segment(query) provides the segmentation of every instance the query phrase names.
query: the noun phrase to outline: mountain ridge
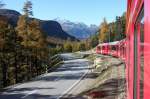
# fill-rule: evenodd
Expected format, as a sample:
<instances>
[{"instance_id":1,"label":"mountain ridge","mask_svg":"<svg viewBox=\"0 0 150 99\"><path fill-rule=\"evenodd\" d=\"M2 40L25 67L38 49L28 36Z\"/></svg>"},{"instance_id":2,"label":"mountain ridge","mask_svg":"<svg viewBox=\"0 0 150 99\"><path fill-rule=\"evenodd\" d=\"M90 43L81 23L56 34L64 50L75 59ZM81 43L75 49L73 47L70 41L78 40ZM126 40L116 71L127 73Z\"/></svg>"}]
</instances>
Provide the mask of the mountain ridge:
<instances>
[{"instance_id":1,"label":"mountain ridge","mask_svg":"<svg viewBox=\"0 0 150 99\"><path fill-rule=\"evenodd\" d=\"M67 20L63 19L63 20L59 18L58 18L54 19L54 20L60 23L64 31L65 31L69 34L77 38L83 40L81 39L86 39L90 37L90 36L95 34L98 30L98 26L97 26L93 24L89 25L89 26L85 24L82 22L74 22Z\"/></svg>"},{"instance_id":2,"label":"mountain ridge","mask_svg":"<svg viewBox=\"0 0 150 99\"><path fill-rule=\"evenodd\" d=\"M32 19L36 19L40 21L40 25L43 32L44 31L45 34L49 37L54 37L59 39L66 40L69 38L72 40L77 40L75 37L70 35L62 29L61 25L56 21L52 20L42 20L35 18L30 18ZM18 22L19 16L22 15L18 12L14 10L8 9L0 9L0 15L5 16L8 18L8 22L15 27L17 26L17 20Z\"/></svg>"}]
</instances>

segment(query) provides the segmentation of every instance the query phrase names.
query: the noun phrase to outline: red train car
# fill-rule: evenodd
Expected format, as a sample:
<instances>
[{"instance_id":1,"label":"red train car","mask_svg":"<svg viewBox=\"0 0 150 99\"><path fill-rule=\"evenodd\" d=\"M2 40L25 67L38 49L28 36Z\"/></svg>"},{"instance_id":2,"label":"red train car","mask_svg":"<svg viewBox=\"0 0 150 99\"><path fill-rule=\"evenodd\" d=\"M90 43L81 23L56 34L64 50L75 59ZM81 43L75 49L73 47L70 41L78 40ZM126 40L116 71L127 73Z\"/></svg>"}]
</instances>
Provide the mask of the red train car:
<instances>
[{"instance_id":1,"label":"red train car","mask_svg":"<svg viewBox=\"0 0 150 99\"><path fill-rule=\"evenodd\" d=\"M125 55L126 57L125 52L125 46L126 42L125 44L126 40L120 40L122 41L117 41L105 43L99 44L96 48L96 53L98 54L102 54L111 55L117 57L121 57L119 58L125 59Z\"/></svg>"},{"instance_id":2,"label":"red train car","mask_svg":"<svg viewBox=\"0 0 150 99\"><path fill-rule=\"evenodd\" d=\"M118 56L125 61L126 57L126 39L124 39L120 41L118 45L119 45L119 51L118 54L119 52Z\"/></svg>"},{"instance_id":3,"label":"red train car","mask_svg":"<svg viewBox=\"0 0 150 99\"><path fill-rule=\"evenodd\" d=\"M109 52L109 44L107 43L101 43L103 44L99 44L96 48L96 53L99 54L108 54Z\"/></svg>"},{"instance_id":4,"label":"red train car","mask_svg":"<svg viewBox=\"0 0 150 99\"><path fill-rule=\"evenodd\" d=\"M116 42L110 42L109 45L109 54L113 56L118 57L119 55L119 41L114 41Z\"/></svg>"},{"instance_id":5,"label":"red train car","mask_svg":"<svg viewBox=\"0 0 150 99\"><path fill-rule=\"evenodd\" d=\"M126 52L125 50L126 46L126 40L124 39L125 40L111 42L99 44L96 48L96 53L99 54L111 55L112 56L122 58L124 61L125 59L126 54L125 56Z\"/></svg>"},{"instance_id":6,"label":"red train car","mask_svg":"<svg viewBox=\"0 0 150 99\"><path fill-rule=\"evenodd\" d=\"M96 53L98 54L102 54L102 46L98 45L96 48Z\"/></svg>"},{"instance_id":7,"label":"red train car","mask_svg":"<svg viewBox=\"0 0 150 99\"><path fill-rule=\"evenodd\" d=\"M150 48L150 0L128 0L127 19L126 31L127 39L127 59L126 63L127 67L126 69L127 77L127 90L128 94L127 95L128 99L150 99L150 58L150 52L149 54Z\"/></svg>"}]
</instances>

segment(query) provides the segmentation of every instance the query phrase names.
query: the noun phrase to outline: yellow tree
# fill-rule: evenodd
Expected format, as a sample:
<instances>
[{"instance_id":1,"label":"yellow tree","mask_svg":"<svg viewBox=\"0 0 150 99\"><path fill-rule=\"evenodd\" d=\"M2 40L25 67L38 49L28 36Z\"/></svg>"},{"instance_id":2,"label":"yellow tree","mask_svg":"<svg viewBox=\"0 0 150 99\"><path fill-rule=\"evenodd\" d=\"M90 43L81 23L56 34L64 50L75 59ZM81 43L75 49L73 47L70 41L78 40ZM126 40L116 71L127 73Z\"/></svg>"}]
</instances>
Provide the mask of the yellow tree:
<instances>
[{"instance_id":1,"label":"yellow tree","mask_svg":"<svg viewBox=\"0 0 150 99\"><path fill-rule=\"evenodd\" d=\"M100 32L99 30L100 34L99 32L99 38L101 42L106 42L108 38L107 37L109 31L109 27L107 22L105 18L104 19L100 26Z\"/></svg>"}]
</instances>

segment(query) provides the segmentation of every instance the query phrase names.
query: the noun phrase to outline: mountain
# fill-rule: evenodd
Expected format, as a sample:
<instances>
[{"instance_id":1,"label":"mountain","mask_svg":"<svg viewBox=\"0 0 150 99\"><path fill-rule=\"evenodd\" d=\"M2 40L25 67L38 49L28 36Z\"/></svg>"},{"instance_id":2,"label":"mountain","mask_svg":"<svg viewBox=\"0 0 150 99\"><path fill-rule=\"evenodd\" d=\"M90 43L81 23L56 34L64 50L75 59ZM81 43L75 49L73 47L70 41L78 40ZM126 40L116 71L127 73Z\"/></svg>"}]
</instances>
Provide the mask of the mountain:
<instances>
[{"instance_id":1,"label":"mountain","mask_svg":"<svg viewBox=\"0 0 150 99\"><path fill-rule=\"evenodd\" d=\"M54 38L58 39L67 40L69 38L72 40L77 40L76 38L70 35L62 29L61 25L57 22L52 20L47 20L49 21L43 20L41 20L37 19L40 21L40 25L42 30L48 37L49 38ZM8 18L10 24L12 24L15 28L17 24L17 22L18 20L20 15L21 15L20 13L14 10L6 9L0 9L0 15L5 16Z\"/></svg>"},{"instance_id":2,"label":"mountain","mask_svg":"<svg viewBox=\"0 0 150 99\"><path fill-rule=\"evenodd\" d=\"M46 32L46 35L57 38L61 38L61 39L65 40L69 38L72 40L76 40L76 38L70 35L64 31L59 23L55 21L40 21L40 24L42 29L45 34Z\"/></svg>"},{"instance_id":3,"label":"mountain","mask_svg":"<svg viewBox=\"0 0 150 99\"><path fill-rule=\"evenodd\" d=\"M54 19L54 20L60 23L64 31L65 31L71 35L79 39L86 39L90 37L91 35L95 34L98 30L98 26L94 25L91 25L89 26L83 23L77 22L79 23L75 22L72 22L68 20L62 20L58 18Z\"/></svg>"},{"instance_id":4,"label":"mountain","mask_svg":"<svg viewBox=\"0 0 150 99\"><path fill-rule=\"evenodd\" d=\"M10 24L13 24L11 25L16 26L17 25L17 21L18 21L20 15L22 15L18 12L14 10L6 9L0 9L0 15L7 17Z\"/></svg>"}]
</instances>

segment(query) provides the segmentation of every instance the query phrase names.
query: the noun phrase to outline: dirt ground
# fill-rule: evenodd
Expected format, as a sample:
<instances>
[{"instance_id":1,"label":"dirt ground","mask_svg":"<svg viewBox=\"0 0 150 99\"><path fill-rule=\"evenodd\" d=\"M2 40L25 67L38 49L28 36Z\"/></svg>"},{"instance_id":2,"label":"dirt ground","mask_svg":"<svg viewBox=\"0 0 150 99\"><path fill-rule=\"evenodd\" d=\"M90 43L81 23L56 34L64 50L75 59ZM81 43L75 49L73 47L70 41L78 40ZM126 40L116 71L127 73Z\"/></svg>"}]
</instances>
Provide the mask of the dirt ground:
<instances>
[{"instance_id":1,"label":"dirt ground","mask_svg":"<svg viewBox=\"0 0 150 99\"><path fill-rule=\"evenodd\" d=\"M125 72L125 66L124 62L120 59L110 56L100 55L99 58L103 58L103 61L102 66L101 66L93 71L93 73L97 74L98 76L95 81L95 82L91 87L91 88L86 91L82 93L84 97L86 97L90 99L126 99L126 89Z\"/></svg>"}]
</instances>

